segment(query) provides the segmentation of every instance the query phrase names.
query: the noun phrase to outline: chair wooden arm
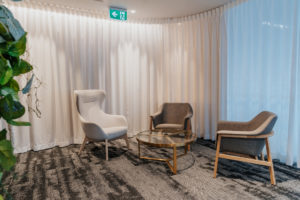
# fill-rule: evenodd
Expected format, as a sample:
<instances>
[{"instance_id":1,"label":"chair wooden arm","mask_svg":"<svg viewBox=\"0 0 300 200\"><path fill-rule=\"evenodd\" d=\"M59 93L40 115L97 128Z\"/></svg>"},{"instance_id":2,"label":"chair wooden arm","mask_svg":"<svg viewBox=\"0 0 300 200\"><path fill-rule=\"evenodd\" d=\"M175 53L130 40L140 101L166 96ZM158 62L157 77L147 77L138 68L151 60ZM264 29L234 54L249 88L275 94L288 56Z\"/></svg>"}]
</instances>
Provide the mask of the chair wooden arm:
<instances>
[{"instance_id":1,"label":"chair wooden arm","mask_svg":"<svg viewBox=\"0 0 300 200\"><path fill-rule=\"evenodd\" d=\"M244 135L228 134L216 134L221 137L232 138L253 138L251 139L257 138L255 139L262 138L267 138L273 135L274 133L274 131L270 131L272 132L266 134L250 135Z\"/></svg>"}]
</instances>

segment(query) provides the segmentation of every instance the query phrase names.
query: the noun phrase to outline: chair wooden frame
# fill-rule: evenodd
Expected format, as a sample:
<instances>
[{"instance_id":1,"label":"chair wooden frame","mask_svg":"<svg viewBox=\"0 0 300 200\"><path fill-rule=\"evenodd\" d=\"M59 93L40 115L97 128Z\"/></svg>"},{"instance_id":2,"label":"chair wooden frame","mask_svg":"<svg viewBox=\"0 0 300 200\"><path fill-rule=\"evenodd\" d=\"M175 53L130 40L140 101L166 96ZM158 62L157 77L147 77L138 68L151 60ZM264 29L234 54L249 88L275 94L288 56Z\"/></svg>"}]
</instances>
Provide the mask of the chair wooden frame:
<instances>
[{"instance_id":1,"label":"chair wooden frame","mask_svg":"<svg viewBox=\"0 0 300 200\"><path fill-rule=\"evenodd\" d=\"M108 151L108 143L111 141L119 139L124 139L126 143L127 148L130 149L129 142L128 138L127 133L126 134L116 138L114 138L110 140L107 139L103 140L94 140L89 138L85 136L83 143L81 145L78 155L80 155L86 144L86 143L90 141L91 142L105 142L105 146L106 158L107 162L109 160Z\"/></svg>"},{"instance_id":2,"label":"chair wooden frame","mask_svg":"<svg viewBox=\"0 0 300 200\"><path fill-rule=\"evenodd\" d=\"M274 170L273 163L271 155L268 137L272 136L274 133L273 131L267 134L253 135L239 135L219 134L217 136L217 145L215 162L214 169L214 173L213 177L216 178L218 166L218 162L219 158L227 159L232 160L250 163L259 165L268 166L269 170L271 183L272 185L276 185L276 182ZM222 138L246 138L251 139L249 138L256 139L265 139L267 155L267 161L264 160L264 157L262 152L261 154L261 159L263 160L258 160L257 156L253 158L251 156L247 155L228 152L224 152L220 153L220 147Z\"/></svg>"}]
</instances>

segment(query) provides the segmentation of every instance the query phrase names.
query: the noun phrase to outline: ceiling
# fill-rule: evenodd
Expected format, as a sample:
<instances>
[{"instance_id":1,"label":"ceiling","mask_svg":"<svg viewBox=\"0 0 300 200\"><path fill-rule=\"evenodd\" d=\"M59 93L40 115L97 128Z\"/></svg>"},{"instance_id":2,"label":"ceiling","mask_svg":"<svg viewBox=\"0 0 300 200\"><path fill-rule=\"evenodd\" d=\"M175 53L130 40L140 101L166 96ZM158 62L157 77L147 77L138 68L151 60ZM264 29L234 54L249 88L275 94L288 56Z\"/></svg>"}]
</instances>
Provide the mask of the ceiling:
<instances>
[{"instance_id":1,"label":"ceiling","mask_svg":"<svg viewBox=\"0 0 300 200\"><path fill-rule=\"evenodd\" d=\"M233 0L35 0L42 3L53 4L75 8L78 8L95 12L103 12L108 13L110 6L124 8L128 10L128 19L133 18L151 18L149 19L158 18L168 18L186 16L198 13L218 7ZM131 14L130 10L135 10L137 13Z\"/></svg>"}]
</instances>

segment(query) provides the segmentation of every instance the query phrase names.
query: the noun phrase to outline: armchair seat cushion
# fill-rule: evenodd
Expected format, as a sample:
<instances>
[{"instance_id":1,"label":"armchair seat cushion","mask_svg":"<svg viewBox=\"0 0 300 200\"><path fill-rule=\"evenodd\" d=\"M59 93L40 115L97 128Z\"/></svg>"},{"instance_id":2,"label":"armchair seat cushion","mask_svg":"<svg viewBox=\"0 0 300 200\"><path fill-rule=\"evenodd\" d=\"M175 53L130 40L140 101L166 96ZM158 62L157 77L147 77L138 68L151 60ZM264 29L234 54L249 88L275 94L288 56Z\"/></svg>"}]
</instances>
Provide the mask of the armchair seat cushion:
<instances>
[{"instance_id":1,"label":"armchair seat cushion","mask_svg":"<svg viewBox=\"0 0 300 200\"><path fill-rule=\"evenodd\" d=\"M127 133L127 127L123 126L119 126L117 127L113 127L103 128L103 130L106 134L106 137L108 138L104 138L109 140L120 137L125 134Z\"/></svg>"},{"instance_id":2,"label":"armchair seat cushion","mask_svg":"<svg viewBox=\"0 0 300 200\"><path fill-rule=\"evenodd\" d=\"M183 129L183 127L184 129L183 124L176 124L162 123L164 124L159 124L154 128L159 129Z\"/></svg>"},{"instance_id":3,"label":"armchair seat cushion","mask_svg":"<svg viewBox=\"0 0 300 200\"><path fill-rule=\"evenodd\" d=\"M254 156L259 156L262 151L264 147L265 143L265 139L250 139L230 138L222 138L220 149L221 152L231 152L236 153L249 155Z\"/></svg>"}]
</instances>

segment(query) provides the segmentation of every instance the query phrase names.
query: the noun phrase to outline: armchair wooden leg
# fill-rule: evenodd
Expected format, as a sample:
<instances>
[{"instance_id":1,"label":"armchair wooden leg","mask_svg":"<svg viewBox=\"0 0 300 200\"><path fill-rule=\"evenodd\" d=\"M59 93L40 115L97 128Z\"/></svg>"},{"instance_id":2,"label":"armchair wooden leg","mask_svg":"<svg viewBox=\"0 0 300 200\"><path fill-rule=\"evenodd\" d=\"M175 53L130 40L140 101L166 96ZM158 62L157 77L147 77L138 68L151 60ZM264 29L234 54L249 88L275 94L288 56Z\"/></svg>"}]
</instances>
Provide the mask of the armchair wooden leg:
<instances>
[{"instance_id":1,"label":"armchair wooden leg","mask_svg":"<svg viewBox=\"0 0 300 200\"><path fill-rule=\"evenodd\" d=\"M150 117L149 129L151 132L152 128L152 117Z\"/></svg>"},{"instance_id":2,"label":"armchair wooden leg","mask_svg":"<svg viewBox=\"0 0 300 200\"><path fill-rule=\"evenodd\" d=\"M261 153L261 160L263 160L264 162L265 158L264 160L264 155L262 151Z\"/></svg>"},{"instance_id":3,"label":"armchair wooden leg","mask_svg":"<svg viewBox=\"0 0 300 200\"><path fill-rule=\"evenodd\" d=\"M216 178L218 166L219 153L220 149L221 140L221 136L217 136L217 143L216 156L215 161L214 172L214 176L212 177Z\"/></svg>"},{"instance_id":4,"label":"armchair wooden leg","mask_svg":"<svg viewBox=\"0 0 300 200\"><path fill-rule=\"evenodd\" d=\"M106 160L107 162L109 158L108 155L108 141L106 138L105 143L105 148L106 156Z\"/></svg>"},{"instance_id":5,"label":"armchair wooden leg","mask_svg":"<svg viewBox=\"0 0 300 200\"><path fill-rule=\"evenodd\" d=\"M191 131L192 127L191 123L191 119L189 119L187 123L187 130L190 131ZM190 144L188 144L187 150L190 151Z\"/></svg>"},{"instance_id":6,"label":"armchair wooden leg","mask_svg":"<svg viewBox=\"0 0 300 200\"><path fill-rule=\"evenodd\" d=\"M274 170L273 163L271 155L269 143L268 138L265 138L266 144L267 157L268 161L271 165L270 164L269 168L271 183L272 185L276 185L276 182Z\"/></svg>"},{"instance_id":7,"label":"armchair wooden leg","mask_svg":"<svg viewBox=\"0 0 300 200\"><path fill-rule=\"evenodd\" d=\"M124 137L128 150L130 149L130 148L127 132Z\"/></svg>"},{"instance_id":8,"label":"armchair wooden leg","mask_svg":"<svg viewBox=\"0 0 300 200\"><path fill-rule=\"evenodd\" d=\"M85 146L85 145L87 141L88 140L86 136L85 137L83 143L81 145L80 150L78 154L79 155L80 155Z\"/></svg>"},{"instance_id":9,"label":"armchair wooden leg","mask_svg":"<svg viewBox=\"0 0 300 200\"><path fill-rule=\"evenodd\" d=\"M190 151L191 150L190 145L189 143L187 146L187 150Z\"/></svg>"}]
</instances>

